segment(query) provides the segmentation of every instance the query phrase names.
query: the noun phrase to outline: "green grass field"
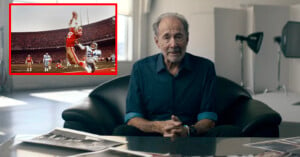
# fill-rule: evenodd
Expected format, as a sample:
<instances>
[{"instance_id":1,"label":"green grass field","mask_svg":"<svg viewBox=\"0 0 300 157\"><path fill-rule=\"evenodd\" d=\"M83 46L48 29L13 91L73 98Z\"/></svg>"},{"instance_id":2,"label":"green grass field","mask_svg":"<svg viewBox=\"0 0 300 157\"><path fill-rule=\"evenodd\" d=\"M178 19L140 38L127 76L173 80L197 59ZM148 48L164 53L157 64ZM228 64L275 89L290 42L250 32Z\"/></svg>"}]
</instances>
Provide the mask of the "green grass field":
<instances>
[{"instance_id":1,"label":"green grass field","mask_svg":"<svg viewBox=\"0 0 300 157\"><path fill-rule=\"evenodd\" d=\"M74 65L70 66L67 69L66 66L67 65L63 65L65 68L63 69L56 69L56 63L53 63L51 66L51 70L47 71L49 72L44 72L44 65L42 64L33 64L32 66L32 70L31 72L27 72L27 64L11 64L11 73L64 73L81 72L85 72L85 69L79 66L78 67L74 67ZM99 70L104 69L111 68L115 68L115 64L111 62L107 62L103 61L105 62L100 62L96 63L96 68L97 66L95 73L100 72Z\"/></svg>"}]
</instances>

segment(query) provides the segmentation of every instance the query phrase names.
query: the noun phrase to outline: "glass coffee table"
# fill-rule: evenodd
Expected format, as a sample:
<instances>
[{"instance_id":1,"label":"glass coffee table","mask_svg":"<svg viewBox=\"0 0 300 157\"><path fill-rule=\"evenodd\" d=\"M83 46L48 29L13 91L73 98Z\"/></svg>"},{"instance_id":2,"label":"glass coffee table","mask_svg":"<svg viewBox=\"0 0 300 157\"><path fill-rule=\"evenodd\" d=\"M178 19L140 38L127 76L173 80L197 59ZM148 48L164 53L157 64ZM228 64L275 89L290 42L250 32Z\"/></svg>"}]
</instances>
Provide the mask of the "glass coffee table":
<instances>
[{"instance_id":1,"label":"glass coffee table","mask_svg":"<svg viewBox=\"0 0 300 157\"><path fill-rule=\"evenodd\" d=\"M103 136L103 137L116 140L126 140L128 143L117 147L117 148L126 150L147 152L169 154L177 156L202 156L211 155L215 156L238 155L245 155L256 154L264 152L263 150L252 148L246 147L242 145L244 144L262 141L269 140L273 138L204 138L200 137L178 138L174 139L159 137L137 137L133 136L131 137L109 136ZM0 146L0 157L26 157L28 156L33 157L38 156L36 157L68 156L88 152L79 150L58 147L35 144L26 143L22 143L17 135Z\"/></svg>"}]
</instances>

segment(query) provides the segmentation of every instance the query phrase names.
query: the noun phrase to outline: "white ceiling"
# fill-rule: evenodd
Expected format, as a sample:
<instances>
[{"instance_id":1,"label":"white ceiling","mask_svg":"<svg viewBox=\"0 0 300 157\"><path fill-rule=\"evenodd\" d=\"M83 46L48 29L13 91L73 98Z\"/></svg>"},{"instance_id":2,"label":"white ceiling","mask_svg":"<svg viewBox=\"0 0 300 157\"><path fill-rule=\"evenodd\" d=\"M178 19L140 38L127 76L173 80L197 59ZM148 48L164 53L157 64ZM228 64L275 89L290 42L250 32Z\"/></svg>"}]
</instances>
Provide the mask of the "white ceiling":
<instances>
[{"instance_id":1,"label":"white ceiling","mask_svg":"<svg viewBox=\"0 0 300 157\"><path fill-rule=\"evenodd\" d=\"M240 6L244 6L259 5L291 5L300 4L300 0L233 0L235 1L239 1L240 5Z\"/></svg>"},{"instance_id":2,"label":"white ceiling","mask_svg":"<svg viewBox=\"0 0 300 157\"><path fill-rule=\"evenodd\" d=\"M249 5L258 4L263 4L261 5L267 4L282 5L290 5L299 4L300 2L300 0L234 0L236 1L240 1L241 4L251 4Z\"/></svg>"}]
</instances>

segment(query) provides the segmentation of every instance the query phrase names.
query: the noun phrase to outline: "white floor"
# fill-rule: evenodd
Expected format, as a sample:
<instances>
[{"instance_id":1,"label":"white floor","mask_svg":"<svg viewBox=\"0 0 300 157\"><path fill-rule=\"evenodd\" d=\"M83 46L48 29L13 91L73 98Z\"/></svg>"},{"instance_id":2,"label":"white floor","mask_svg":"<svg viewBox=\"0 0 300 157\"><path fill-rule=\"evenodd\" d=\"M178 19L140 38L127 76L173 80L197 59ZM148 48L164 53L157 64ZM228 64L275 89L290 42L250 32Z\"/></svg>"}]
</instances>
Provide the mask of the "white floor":
<instances>
[{"instance_id":1,"label":"white floor","mask_svg":"<svg viewBox=\"0 0 300 157\"><path fill-rule=\"evenodd\" d=\"M62 112L67 108L71 107L71 106L80 104L85 98L87 98L92 89L93 88L85 88L64 89L56 90L46 90L24 91L16 92L8 95L2 96L0 94L0 134L8 133L13 135L22 134L39 134L47 132L57 127L63 127L64 121L61 116Z\"/></svg>"},{"instance_id":2,"label":"white floor","mask_svg":"<svg viewBox=\"0 0 300 157\"><path fill-rule=\"evenodd\" d=\"M282 121L289 122L300 122L300 95L295 93L289 92L286 95L285 93L280 91L281 92L274 92L259 94L254 95L253 98L261 101L265 103L280 114L282 118ZM298 105L294 105L297 104L298 102Z\"/></svg>"}]
</instances>

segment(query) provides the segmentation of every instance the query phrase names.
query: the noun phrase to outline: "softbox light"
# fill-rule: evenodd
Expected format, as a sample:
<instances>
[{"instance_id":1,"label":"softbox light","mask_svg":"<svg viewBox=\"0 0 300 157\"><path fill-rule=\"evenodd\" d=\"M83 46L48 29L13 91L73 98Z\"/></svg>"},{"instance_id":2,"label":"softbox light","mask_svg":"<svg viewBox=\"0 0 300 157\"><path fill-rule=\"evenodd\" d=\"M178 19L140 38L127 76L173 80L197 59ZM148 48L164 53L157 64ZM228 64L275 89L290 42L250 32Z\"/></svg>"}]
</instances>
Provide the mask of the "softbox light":
<instances>
[{"instance_id":1,"label":"softbox light","mask_svg":"<svg viewBox=\"0 0 300 157\"><path fill-rule=\"evenodd\" d=\"M242 41L240 42L246 41L248 46L249 46L249 48L257 54L259 51L262 43L263 37L263 32L255 32L257 33L253 33L247 36L247 37L239 35L236 35L236 40Z\"/></svg>"},{"instance_id":2,"label":"softbox light","mask_svg":"<svg viewBox=\"0 0 300 157\"><path fill-rule=\"evenodd\" d=\"M263 37L263 32L256 32L251 34L246 37L247 36L237 35L236 35L235 39L236 41L240 41L240 45L241 65L241 86L244 87L244 70L244 49L243 42L246 41L249 48L257 54L259 51L262 43Z\"/></svg>"},{"instance_id":3,"label":"softbox light","mask_svg":"<svg viewBox=\"0 0 300 157\"><path fill-rule=\"evenodd\" d=\"M288 21L285 25L282 31L282 35L281 38L282 40L281 45L281 49L285 57L292 58L300 58L300 22L290 21Z\"/></svg>"}]
</instances>

